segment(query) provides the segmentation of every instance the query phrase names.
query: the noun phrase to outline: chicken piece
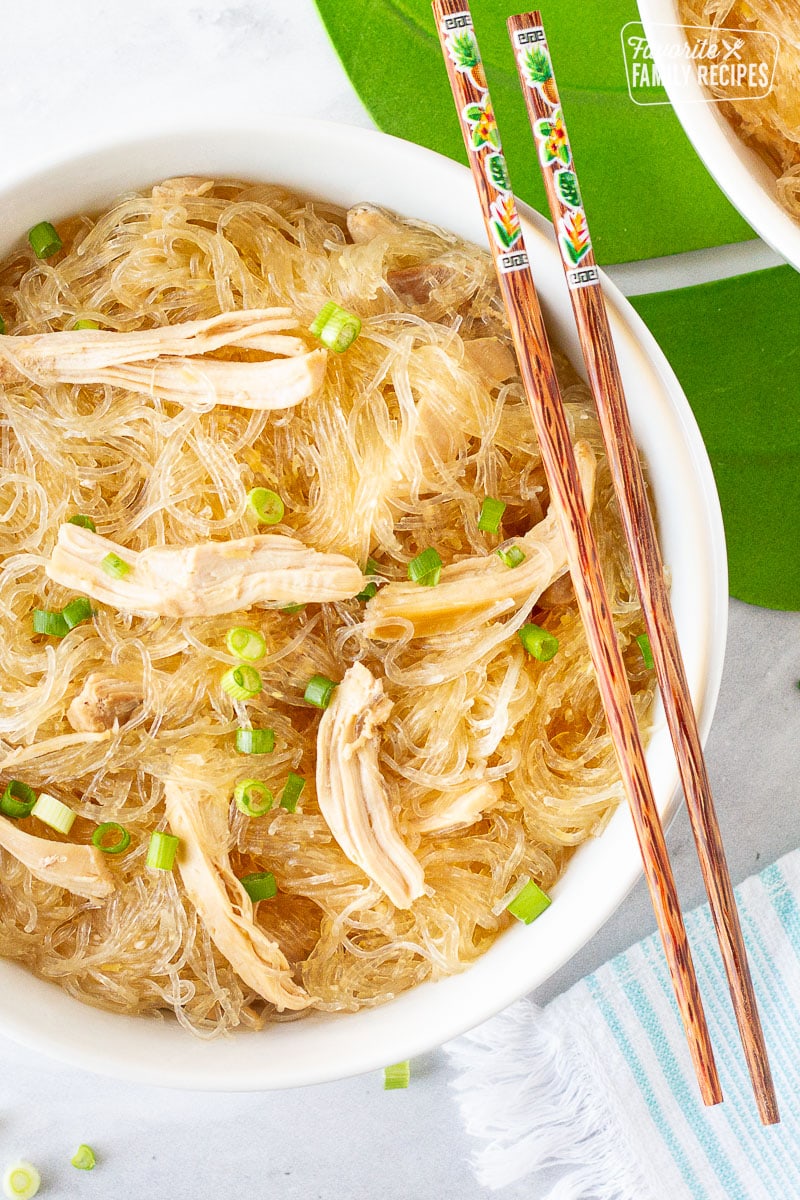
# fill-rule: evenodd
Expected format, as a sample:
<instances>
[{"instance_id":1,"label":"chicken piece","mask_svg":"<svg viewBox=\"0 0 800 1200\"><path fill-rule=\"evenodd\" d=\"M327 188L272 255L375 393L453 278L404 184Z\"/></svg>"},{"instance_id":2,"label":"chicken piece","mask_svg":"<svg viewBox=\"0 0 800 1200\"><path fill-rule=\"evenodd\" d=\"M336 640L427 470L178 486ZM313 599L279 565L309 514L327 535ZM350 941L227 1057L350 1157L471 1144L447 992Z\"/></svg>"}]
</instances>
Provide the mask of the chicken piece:
<instances>
[{"instance_id":1,"label":"chicken piece","mask_svg":"<svg viewBox=\"0 0 800 1200\"><path fill-rule=\"evenodd\" d=\"M281 950L255 923L253 902L232 870L229 858L228 801L223 792L205 787L201 779L175 778L165 783L165 809L172 833L180 839L177 864L184 887L211 939L246 985L280 1010L301 1010L311 1004L311 997L293 980L291 967Z\"/></svg>"},{"instance_id":2,"label":"chicken piece","mask_svg":"<svg viewBox=\"0 0 800 1200\"><path fill-rule=\"evenodd\" d=\"M517 363L512 349L496 337L484 337L465 341L464 348L466 361L481 373L490 386L497 386L518 374Z\"/></svg>"},{"instance_id":3,"label":"chicken piece","mask_svg":"<svg viewBox=\"0 0 800 1200\"><path fill-rule=\"evenodd\" d=\"M436 833L471 825L480 819L485 811L497 803L502 796L502 787L501 783L481 782L457 796L447 808L432 815L415 821L414 828L420 833Z\"/></svg>"},{"instance_id":4,"label":"chicken piece","mask_svg":"<svg viewBox=\"0 0 800 1200\"><path fill-rule=\"evenodd\" d=\"M350 208L346 214L346 222L348 231L354 243L362 244L381 236L394 236L402 232L402 222L394 215L376 205L367 203L360 203Z\"/></svg>"},{"instance_id":5,"label":"chicken piece","mask_svg":"<svg viewBox=\"0 0 800 1200\"><path fill-rule=\"evenodd\" d=\"M424 891L423 868L401 839L394 825L386 789L378 764L379 727L388 718L392 705L381 684L363 664L357 662L347 670L320 722L317 741L316 787L319 807L336 841L348 859L363 870L385 893L397 908L408 908Z\"/></svg>"},{"instance_id":6,"label":"chicken piece","mask_svg":"<svg viewBox=\"0 0 800 1200\"><path fill-rule=\"evenodd\" d=\"M0 771L6 771L12 767L17 767L24 763L35 763L38 769L41 765L41 761L52 758L55 762L73 747L81 747L93 743L108 742L111 734L107 731L101 732L81 732L42 739L28 746L19 746L9 752L0 762Z\"/></svg>"},{"instance_id":7,"label":"chicken piece","mask_svg":"<svg viewBox=\"0 0 800 1200\"><path fill-rule=\"evenodd\" d=\"M283 332L298 325L288 308L228 312L210 319L147 330L118 333L100 330L63 331L53 333L18 336L0 335L0 385L27 379L44 386L59 382L118 386L186 405L207 401L250 409L281 409L292 407L318 390L323 381L328 358L325 349L308 351L303 339ZM227 346L263 351L280 357L254 362L231 361L202 357Z\"/></svg>"},{"instance_id":8,"label":"chicken piece","mask_svg":"<svg viewBox=\"0 0 800 1200\"><path fill-rule=\"evenodd\" d=\"M93 846L59 842L35 836L19 828L13 820L0 815L0 846L25 866L35 878L63 888L76 895L89 899L104 899L114 892L115 884L106 864L102 851Z\"/></svg>"},{"instance_id":9,"label":"chicken piece","mask_svg":"<svg viewBox=\"0 0 800 1200\"><path fill-rule=\"evenodd\" d=\"M364 627L368 637L379 640L394 640L403 635L409 621L413 623L413 636L422 637L454 630L491 607L497 616L522 604L533 605L541 593L567 570L567 555L557 515L551 505L546 517L525 535L513 541L527 556L519 566L509 569L495 553L471 557L442 568L439 584L435 588L400 582L387 584L367 603ZM592 449L587 442L577 442L575 449L585 503L590 510L593 498L596 463Z\"/></svg>"},{"instance_id":10,"label":"chicken piece","mask_svg":"<svg viewBox=\"0 0 800 1200\"><path fill-rule=\"evenodd\" d=\"M49 577L60 584L124 611L170 616L215 616L258 605L337 601L354 597L363 587L363 575L355 562L343 555L319 553L296 539L277 534L257 535L221 542L206 542L184 546L151 547L141 552L131 551L83 527L67 523L60 526L57 544L45 569ZM114 554L131 568L129 572L117 578L101 566L108 554Z\"/></svg>"},{"instance_id":11,"label":"chicken piece","mask_svg":"<svg viewBox=\"0 0 800 1200\"><path fill-rule=\"evenodd\" d=\"M124 723L141 704L143 698L141 684L124 678L94 672L86 677L80 693L73 699L66 712L67 721L75 731L99 732L112 729L115 723Z\"/></svg>"},{"instance_id":12,"label":"chicken piece","mask_svg":"<svg viewBox=\"0 0 800 1200\"><path fill-rule=\"evenodd\" d=\"M452 268L443 263L431 262L423 262L406 267L389 270L386 276L387 282L400 300L409 305L425 305L430 301L432 292L441 285L451 280L454 276Z\"/></svg>"}]
</instances>

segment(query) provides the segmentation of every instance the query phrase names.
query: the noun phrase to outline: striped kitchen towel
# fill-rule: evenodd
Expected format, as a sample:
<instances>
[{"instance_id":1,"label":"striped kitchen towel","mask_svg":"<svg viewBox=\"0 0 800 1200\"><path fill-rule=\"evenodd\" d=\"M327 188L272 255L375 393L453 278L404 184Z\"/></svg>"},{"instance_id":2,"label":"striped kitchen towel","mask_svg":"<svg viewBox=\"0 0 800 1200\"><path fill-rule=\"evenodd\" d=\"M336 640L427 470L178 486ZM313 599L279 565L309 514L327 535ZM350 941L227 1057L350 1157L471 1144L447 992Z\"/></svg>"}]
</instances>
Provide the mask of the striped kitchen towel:
<instances>
[{"instance_id":1,"label":"striped kitchen towel","mask_svg":"<svg viewBox=\"0 0 800 1200\"><path fill-rule=\"evenodd\" d=\"M532 1200L666 1200L800 1200L800 851L793 852L737 888L737 897L777 1089L782 1124L764 1129L758 1120L708 906L695 909L686 920L726 1101L711 1110L701 1104L660 944L655 934L635 945L540 1010L526 999L447 1047L458 1073L455 1085L467 1130L480 1141L475 1165L480 1181L493 1190L528 1177ZM554 1168L559 1168L559 1183L548 1187Z\"/></svg>"}]
</instances>

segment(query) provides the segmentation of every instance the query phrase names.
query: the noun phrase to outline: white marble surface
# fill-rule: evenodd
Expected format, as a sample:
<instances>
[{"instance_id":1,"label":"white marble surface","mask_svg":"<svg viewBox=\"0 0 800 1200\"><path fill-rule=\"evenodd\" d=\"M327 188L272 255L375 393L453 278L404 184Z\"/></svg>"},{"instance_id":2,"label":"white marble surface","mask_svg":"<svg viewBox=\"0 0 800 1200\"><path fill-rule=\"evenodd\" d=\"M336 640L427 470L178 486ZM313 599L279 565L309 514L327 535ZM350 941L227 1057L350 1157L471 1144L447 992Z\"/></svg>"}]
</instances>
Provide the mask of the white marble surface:
<instances>
[{"instance_id":1,"label":"white marble surface","mask_svg":"<svg viewBox=\"0 0 800 1200\"><path fill-rule=\"evenodd\" d=\"M412 1088L385 1095L379 1075L289 1093L242 1096L162 1092L83 1075L0 1040L0 1166L20 1155L40 1165L47 1198L98 1196L127 1200L243 1195L281 1200L421 1200L486 1196L469 1173L467 1144L449 1090L448 1064L440 1051L415 1063ZM55 145L66 155L99 125L121 132L146 120L157 129L161 113L204 112L222 117L246 105L369 126L371 121L350 86L309 0L139 0L135 5L116 0L31 0L4 6L0 61L0 112L3 126L0 176L35 162ZM722 694L707 753L734 877L739 880L800 842L800 694L793 685L800 674L800 615L773 613L734 602ZM596 939L539 993L543 1001L654 927L645 890L640 885ZM681 811L668 838L685 905L702 898L688 824ZM67 1161L81 1140L94 1145L101 1164L92 1176L78 1175ZM687 284L710 269L695 258L683 265ZM508 1200L537 1200L523 1183L500 1194Z\"/></svg>"}]
</instances>

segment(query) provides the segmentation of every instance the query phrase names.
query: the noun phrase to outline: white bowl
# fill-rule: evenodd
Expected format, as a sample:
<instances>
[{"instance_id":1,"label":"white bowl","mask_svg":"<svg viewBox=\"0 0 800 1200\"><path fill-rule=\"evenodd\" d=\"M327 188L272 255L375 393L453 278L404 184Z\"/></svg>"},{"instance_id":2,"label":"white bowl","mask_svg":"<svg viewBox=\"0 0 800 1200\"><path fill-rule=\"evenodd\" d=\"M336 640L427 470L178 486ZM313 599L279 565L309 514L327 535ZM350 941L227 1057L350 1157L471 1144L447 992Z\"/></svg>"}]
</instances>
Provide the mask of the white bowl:
<instances>
[{"instance_id":1,"label":"white bowl","mask_svg":"<svg viewBox=\"0 0 800 1200\"><path fill-rule=\"evenodd\" d=\"M347 1016L317 1014L255 1034L245 1032L208 1043L196 1040L173 1022L113 1015L84 1006L14 964L0 960L0 1032L81 1067L148 1083L220 1090L255 1090L310 1084L355 1074L418 1055L474 1026L540 984L577 951L611 915L640 875L640 862L630 818L623 805L598 839L581 847L553 892L553 906L533 926L512 928L467 972L435 984L424 984L381 1007ZM344 205L367 199L431 221L484 245L485 236L469 170L420 147L377 133L313 122L239 124L231 129L181 129L121 145L99 146L78 159L51 162L43 172L11 184L0 193L1 255L35 222L105 205L122 190L178 174L199 173L276 181ZM640 318L611 284L604 280L635 432L649 465L666 560L672 572L674 608L702 734L709 729L721 675L727 616L727 575L723 528L713 477L699 431L673 372ZM525 234L552 335L578 364L581 360L566 289L549 223L526 210ZM660 811L668 818L676 804L677 774L663 720L658 718L647 756Z\"/></svg>"},{"instance_id":2,"label":"white bowl","mask_svg":"<svg viewBox=\"0 0 800 1200\"><path fill-rule=\"evenodd\" d=\"M668 71L668 47L675 44L677 37L686 38L675 27L681 25L677 0L638 0L639 13L655 63L665 80L665 88L673 108L684 130L705 166L723 192L761 238L800 271L800 224L791 217L777 199L776 177L760 156L743 141L721 111L719 103L712 102L693 71L687 73L687 79L675 78L681 73Z\"/></svg>"}]
</instances>

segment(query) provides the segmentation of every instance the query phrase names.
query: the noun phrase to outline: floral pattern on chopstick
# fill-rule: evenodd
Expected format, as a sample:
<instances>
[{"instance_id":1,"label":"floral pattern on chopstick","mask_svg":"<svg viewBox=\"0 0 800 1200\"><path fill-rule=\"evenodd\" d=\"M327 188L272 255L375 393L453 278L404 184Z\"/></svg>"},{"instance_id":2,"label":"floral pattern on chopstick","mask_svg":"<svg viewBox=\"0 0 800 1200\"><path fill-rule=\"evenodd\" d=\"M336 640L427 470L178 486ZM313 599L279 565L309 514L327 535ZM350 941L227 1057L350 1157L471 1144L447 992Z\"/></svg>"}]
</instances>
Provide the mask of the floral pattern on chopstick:
<instances>
[{"instance_id":1,"label":"floral pattern on chopstick","mask_svg":"<svg viewBox=\"0 0 800 1200\"><path fill-rule=\"evenodd\" d=\"M500 142L498 130L492 106L487 94L479 102L467 105L463 111L463 115L470 128L473 148L480 149L485 146L490 146L500 151Z\"/></svg>"},{"instance_id":2,"label":"floral pattern on chopstick","mask_svg":"<svg viewBox=\"0 0 800 1200\"><path fill-rule=\"evenodd\" d=\"M491 208L492 224L495 236L503 249L509 250L518 242L522 235L518 213L512 196L499 195L492 203Z\"/></svg>"},{"instance_id":3,"label":"floral pattern on chopstick","mask_svg":"<svg viewBox=\"0 0 800 1200\"><path fill-rule=\"evenodd\" d=\"M591 245L586 218L582 210L564 213L559 222L559 238L562 250L572 265L576 265L583 259L590 249Z\"/></svg>"},{"instance_id":4,"label":"floral pattern on chopstick","mask_svg":"<svg viewBox=\"0 0 800 1200\"><path fill-rule=\"evenodd\" d=\"M540 156L544 165L548 166L554 163L561 163L567 167L571 162L571 152L566 129L560 109L551 118L547 118L537 121L535 127L535 134L539 148Z\"/></svg>"}]
</instances>

